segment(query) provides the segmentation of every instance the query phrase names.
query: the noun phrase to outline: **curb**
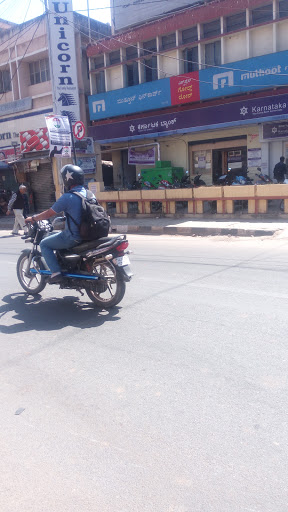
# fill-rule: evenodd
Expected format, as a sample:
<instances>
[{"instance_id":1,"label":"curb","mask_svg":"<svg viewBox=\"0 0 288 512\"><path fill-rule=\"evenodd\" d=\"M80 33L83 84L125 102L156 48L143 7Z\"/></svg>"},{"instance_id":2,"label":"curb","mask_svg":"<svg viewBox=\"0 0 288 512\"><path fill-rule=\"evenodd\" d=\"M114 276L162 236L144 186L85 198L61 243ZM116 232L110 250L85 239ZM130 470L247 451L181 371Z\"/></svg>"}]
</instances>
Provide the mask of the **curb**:
<instances>
[{"instance_id":1,"label":"curb","mask_svg":"<svg viewBox=\"0 0 288 512\"><path fill-rule=\"evenodd\" d=\"M113 225L111 231L112 233L131 234L151 234L164 235L162 234L170 235L193 236L220 236L226 235L243 237L272 236L279 230L277 229L270 230L260 229L254 229L232 228L188 227L165 226L163 227L155 226Z\"/></svg>"}]
</instances>

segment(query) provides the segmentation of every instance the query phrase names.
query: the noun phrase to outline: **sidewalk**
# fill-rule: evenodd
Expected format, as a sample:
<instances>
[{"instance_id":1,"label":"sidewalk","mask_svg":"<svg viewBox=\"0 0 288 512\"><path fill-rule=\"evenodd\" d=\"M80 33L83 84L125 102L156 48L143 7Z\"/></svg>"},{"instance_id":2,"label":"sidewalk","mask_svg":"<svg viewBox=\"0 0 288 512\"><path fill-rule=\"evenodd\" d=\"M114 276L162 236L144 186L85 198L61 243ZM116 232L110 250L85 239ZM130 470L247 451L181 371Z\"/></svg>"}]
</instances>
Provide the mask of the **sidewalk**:
<instances>
[{"instance_id":1,"label":"sidewalk","mask_svg":"<svg viewBox=\"0 0 288 512\"><path fill-rule=\"evenodd\" d=\"M284 219L266 219L261 218L243 219L238 218L222 219L209 218L201 219L180 218L176 219L172 218L118 218L112 217L112 233L150 234L159 235L165 234L170 235L193 236L217 236L221 235L240 236L272 236L276 233L282 236L288 235L288 220ZM14 221L14 217L4 217L0 216L0 230L12 230Z\"/></svg>"}]
</instances>

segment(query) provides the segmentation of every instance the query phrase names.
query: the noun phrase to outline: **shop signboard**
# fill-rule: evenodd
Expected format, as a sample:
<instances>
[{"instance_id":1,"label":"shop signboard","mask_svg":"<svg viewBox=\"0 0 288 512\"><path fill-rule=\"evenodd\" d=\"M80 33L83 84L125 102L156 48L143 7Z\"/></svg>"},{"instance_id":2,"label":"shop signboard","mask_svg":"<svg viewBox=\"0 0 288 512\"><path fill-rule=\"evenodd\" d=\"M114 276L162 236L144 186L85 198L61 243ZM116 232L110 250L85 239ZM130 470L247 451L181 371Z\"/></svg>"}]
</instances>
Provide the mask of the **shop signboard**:
<instances>
[{"instance_id":1,"label":"shop signboard","mask_svg":"<svg viewBox=\"0 0 288 512\"><path fill-rule=\"evenodd\" d=\"M72 0L58 1L48 0L48 20L50 55L51 75L52 79L54 111L56 114L68 117L73 123L80 119L79 96L75 43L74 24Z\"/></svg>"},{"instance_id":2,"label":"shop signboard","mask_svg":"<svg viewBox=\"0 0 288 512\"><path fill-rule=\"evenodd\" d=\"M1 104L0 107L0 116L2 116L30 110L32 109L32 97L29 97L25 98L6 103Z\"/></svg>"},{"instance_id":3,"label":"shop signboard","mask_svg":"<svg viewBox=\"0 0 288 512\"><path fill-rule=\"evenodd\" d=\"M128 164L131 165L138 165L136 164L143 165L153 165L155 164L156 150L155 146L153 147L147 148L129 148L128 153Z\"/></svg>"},{"instance_id":4,"label":"shop signboard","mask_svg":"<svg viewBox=\"0 0 288 512\"><path fill-rule=\"evenodd\" d=\"M199 72L200 86L200 100L223 96L242 93L254 90L281 85L287 85L287 72L288 68L287 64L288 54L288 50L230 63L216 67L209 67Z\"/></svg>"},{"instance_id":5,"label":"shop signboard","mask_svg":"<svg viewBox=\"0 0 288 512\"><path fill-rule=\"evenodd\" d=\"M106 93L93 95L88 98L89 104L90 120L96 120L134 113L171 106L170 87L170 80L167 78L147 83L107 92Z\"/></svg>"},{"instance_id":6,"label":"shop signboard","mask_svg":"<svg viewBox=\"0 0 288 512\"><path fill-rule=\"evenodd\" d=\"M284 122L276 123L271 123L263 124L263 140L275 139L284 138L284 139L288 138L288 121L282 121Z\"/></svg>"},{"instance_id":7,"label":"shop signboard","mask_svg":"<svg viewBox=\"0 0 288 512\"><path fill-rule=\"evenodd\" d=\"M77 165L83 169L85 175L86 174L93 173L95 172L96 164L96 157L84 157L80 158L77 158Z\"/></svg>"},{"instance_id":8,"label":"shop signboard","mask_svg":"<svg viewBox=\"0 0 288 512\"><path fill-rule=\"evenodd\" d=\"M200 100L199 79L199 71L187 74L176 76L170 78L171 98L171 105L195 102Z\"/></svg>"},{"instance_id":9,"label":"shop signboard","mask_svg":"<svg viewBox=\"0 0 288 512\"><path fill-rule=\"evenodd\" d=\"M74 141L76 153L87 154L94 154L94 149L93 138L89 137L85 137L80 140L74 139Z\"/></svg>"},{"instance_id":10,"label":"shop signboard","mask_svg":"<svg viewBox=\"0 0 288 512\"><path fill-rule=\"evenodd\" d=\"M55 156L59 157L66 156L64 157L71 156L71 148L72 144L70 126L68 117L62 116L48 115L50 116L45 116L46 123L48 130L51 150L50 155L51 157Z\"/></svg>"},{"instance_id":11,"label":"shop signboard","mask_svg":"<svg viewBox=\"0 0 288 512\"><path fill-rule=\"evenodd\" d=\"M109 141L124 138L132 138L146 136L156 136L159 134L174 133L180 130L216 125L220 128L222 124L252 121L258 122L270 117L288 115L288 95L282 95L225 103L215 106L196 108L178 112L153 116L125 121L93 126L89 128L89 135L98 141Z\"/></svg>"},{"instance_id":12,"label":"shop signboard","mask_svg":"<svg viewBox=\"0 0 288 512\"><path fill-rule=\"evenodd\" d=\"M20 155L20 145L18 145L15 149L15 151L13 147L9 148L0 148L0 159L1 163L2 161L9 162L15 159L15 156L18 156ZM16 155L15 154L16 151Z\"/></svg>"},{"instance_id":13,"label":"shop signboard","mask_svg":"<svg viewBox=\"0 0 288 512\"><path fill-rule=\"evenodd\" d=\"M34 130L30 130L22 131L20 133L21 153L25 153L39 151L44 151L49 149L49 139L48 128L46 127L44 128L39 128Z\"/></svg>"}]
</instances>

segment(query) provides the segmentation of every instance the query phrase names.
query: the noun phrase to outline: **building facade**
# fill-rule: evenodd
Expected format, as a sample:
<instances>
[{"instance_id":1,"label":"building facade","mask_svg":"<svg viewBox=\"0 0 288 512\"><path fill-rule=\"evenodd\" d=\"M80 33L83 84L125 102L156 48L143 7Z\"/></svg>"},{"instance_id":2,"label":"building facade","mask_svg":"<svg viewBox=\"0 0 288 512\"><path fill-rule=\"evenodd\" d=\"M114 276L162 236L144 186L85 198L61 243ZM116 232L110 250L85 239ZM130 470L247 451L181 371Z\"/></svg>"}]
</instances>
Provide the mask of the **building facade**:
<instances>
[{"instance_id":1,"label":"building facade","mask_svg":"<svg viewBox=\"0 0 288 512\"><path fill-rule=\"evenodd\" d=\"M87 54L90 61L90 84L89 111L91 123L89 133L102 147L104 159L107 151L112 153L115 186L126 186L134 180L143 165L128 165L128 149L135 146L155 145L161 160L168 161L175 167L183 167L192 177L200 173L207 184L215 183L220 175L225 173L229 167L248 172L254 177L258 167L265 173L273 175L273 168L283 154L288 160L288 0L238 0L222 0L179 10L155 21L131 28L87 46Z\"/></svg>"},{"instance_id":2,"label":"building facade","mask_svg":"<svg viewBox=\"0 0 288 512\"><path fill-rule=\"evenodd\" d=\"M5 168L4 164L16 159L18 164L14 168L18 174L19 181L24 181L29 184L35 198L35 209L40 210L51 205L51 201L55 201L55 189L49 152L49 142L46 132L45 115L53 113L53 96L54 78L50 60L56 57L50 53L51 49L47 27L47 15L45 14L20 25L0 20L0 157L1 161L0 174L0 188L6 189L13 187L14 173L11 169ZM78 97L72 101L79 104L80 117L87 129L88 121L88 97L90 89L88 66L86 47L89 41L88 18L73 12L73 20L69 27L73 30L76 51L69 57L69 64L77 74ZM90 19L91 34L97 39L98 30L105 35L111 33L110 26ZM65 28L65 19L55 12L49 12L59 24L59 29ZM80 145L81 159L85 158L86 151ZM65 99L63 94L63 115L65 115ZM95 171L95 165L91 169L90 178ZM69 48L62 43L61 49ZM93 158L90 151L87 158Z\"/></svg>"}]
</instances>

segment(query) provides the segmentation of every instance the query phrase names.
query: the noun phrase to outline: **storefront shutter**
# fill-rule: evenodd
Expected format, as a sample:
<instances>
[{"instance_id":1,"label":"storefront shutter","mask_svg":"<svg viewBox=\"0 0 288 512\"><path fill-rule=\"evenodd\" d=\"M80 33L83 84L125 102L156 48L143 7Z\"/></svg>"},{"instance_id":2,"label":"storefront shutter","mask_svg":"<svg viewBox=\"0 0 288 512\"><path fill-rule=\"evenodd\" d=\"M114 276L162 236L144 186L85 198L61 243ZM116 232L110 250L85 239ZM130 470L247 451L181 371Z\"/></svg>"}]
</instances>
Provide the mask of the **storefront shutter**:
<instances>
[{"instance_id":1,"label":"storefront shutter","mask_svg":"<svg viewBox=\"0 0 288 512\"><path fill-rule=\"evenodd\" d=\"M55 187L54 187L51 163L40 163L37 172L32 172L28 173L31 189L33 194L35 211L40 212L44 210L49 209L55 201Z\"/></svg>"}]
</instances>

